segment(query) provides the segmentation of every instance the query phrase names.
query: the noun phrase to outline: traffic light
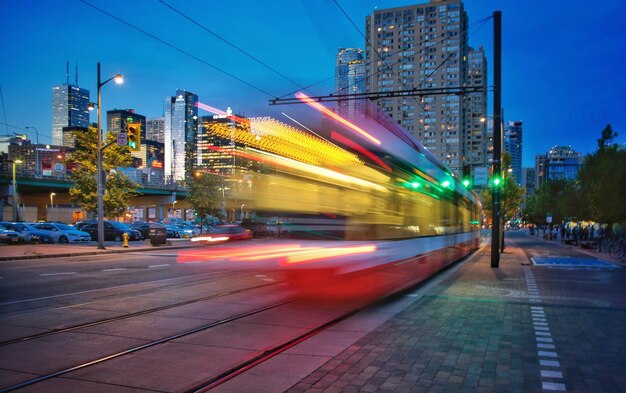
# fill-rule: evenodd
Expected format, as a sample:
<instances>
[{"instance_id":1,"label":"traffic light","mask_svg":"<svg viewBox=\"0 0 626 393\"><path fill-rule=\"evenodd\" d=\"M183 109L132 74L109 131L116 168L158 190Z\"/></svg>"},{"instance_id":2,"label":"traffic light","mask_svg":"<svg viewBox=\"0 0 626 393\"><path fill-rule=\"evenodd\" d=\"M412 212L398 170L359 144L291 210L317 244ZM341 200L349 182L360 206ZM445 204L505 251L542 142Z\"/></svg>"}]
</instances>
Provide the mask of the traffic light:
<instances>
[{"instance_id":1,"label":"traffic light","mask_svg":"<svg viewBox=\"0 0 626 393\"><path fill-rule=\"evenodd\" d=\"M502 177L499 175L494 175L491 180L491 185L496 188L500 188L502 185Z\"/></svg>"},{"instance_id":2,"label":"traffic light","mask_svg":"<svg viewBox=\"0 0 626 393\"><path fill-rule=\"evenodd\" d=\"M127 126L127 135L128 145L131 151L140 151L141 143L141 123L128 123Z\"/></svg>"},{"instance_id":3,"label":"traffic light","mask_svg":"<svg viewBox=\"0 0 626 393\"><path fill-rule=\"evenodd\" d=\"M471 170L469 165L464 165L463 168L462 185L466 188L470 188L471 184Z\"/></svg>"}]
</instances>

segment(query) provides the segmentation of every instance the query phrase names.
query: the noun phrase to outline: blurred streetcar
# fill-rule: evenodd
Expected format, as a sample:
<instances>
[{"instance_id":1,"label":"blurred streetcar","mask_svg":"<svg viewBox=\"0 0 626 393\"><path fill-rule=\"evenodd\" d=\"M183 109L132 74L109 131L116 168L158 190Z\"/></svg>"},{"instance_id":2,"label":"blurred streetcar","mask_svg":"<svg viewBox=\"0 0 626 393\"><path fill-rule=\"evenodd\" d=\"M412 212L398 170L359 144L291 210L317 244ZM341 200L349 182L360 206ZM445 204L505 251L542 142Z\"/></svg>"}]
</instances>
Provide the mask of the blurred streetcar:
<instances>
[{"instance_id":1,"label":"blurred streetcar","mask_svg":"<svg viewBox=\"0 0 626 393\"><path fill-rule=\"evenodd\" d=\"M232 183L231 197L251 210L284 217L281 233L302 239L335 239L343 242L292 250L282 254L279 250L266 255L265 260L272 260L285 271L291 283L301 289L323 289L332 295L355 293L382 294L412 285L430 276L440 269L466 255L479 245L481 204L475 194L465 189L449 169L440 163L416 140L383 114L370 107L367 115L357 121L349 121L299 93L300 99L322 115L315 127L315 134L270 118L243 119L234 117L232 122L206 125L212 134L245 146L243 150L228 152L242 159L259 163L265 170L251 171Z\"/></svg>"}]
</instances>

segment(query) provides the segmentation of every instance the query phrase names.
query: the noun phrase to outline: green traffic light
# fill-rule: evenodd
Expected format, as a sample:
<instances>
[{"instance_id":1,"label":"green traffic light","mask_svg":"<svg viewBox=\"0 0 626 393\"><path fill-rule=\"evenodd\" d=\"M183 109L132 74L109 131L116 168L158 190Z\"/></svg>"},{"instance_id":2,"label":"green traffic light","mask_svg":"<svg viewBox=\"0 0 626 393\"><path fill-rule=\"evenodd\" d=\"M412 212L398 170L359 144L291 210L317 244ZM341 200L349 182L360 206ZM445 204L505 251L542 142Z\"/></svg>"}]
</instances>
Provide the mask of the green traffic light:
<instances>
[{"instance_id":1,"label":"green traffic light","mask_svg":"<svg viewBox=\"0 0 626 393\"><path fill-rule=\"evenodd\" d=\"M462 182L463 186L467 188L468 186L469 188L470 183L471 182L467 179L464 179Z\"/></svg>"},{"instance_id":2,"label":"green traffic light","mask_svg":"<svg viewBox=\"0 0 626 393\"><path fill-rule=\"evenodd\" d=\"M500 185L502 180L498 177L494 177L492 181L494 186L496 186L496 187Z\"/></svg>"}]
</instances>

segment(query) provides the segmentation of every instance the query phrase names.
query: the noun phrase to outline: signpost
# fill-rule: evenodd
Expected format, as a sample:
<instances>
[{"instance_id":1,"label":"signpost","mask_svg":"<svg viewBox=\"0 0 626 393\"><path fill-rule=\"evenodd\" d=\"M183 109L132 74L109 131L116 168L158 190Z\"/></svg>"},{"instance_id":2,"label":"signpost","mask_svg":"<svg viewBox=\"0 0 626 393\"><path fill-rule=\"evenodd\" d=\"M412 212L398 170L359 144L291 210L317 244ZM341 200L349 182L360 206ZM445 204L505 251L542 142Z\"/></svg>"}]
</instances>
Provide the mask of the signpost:
<instances>
[{"instance_id":1,"label":"signpost","mask_svg":"<svg viewBox=\"0 0 626 393\"><path fill-rule=\"evenodd\" d=\"M125 133L120 132L117 136L117 145L120 146L126 146L128 142L127 135L127 133Z\"/></svg>"}]
</instances>

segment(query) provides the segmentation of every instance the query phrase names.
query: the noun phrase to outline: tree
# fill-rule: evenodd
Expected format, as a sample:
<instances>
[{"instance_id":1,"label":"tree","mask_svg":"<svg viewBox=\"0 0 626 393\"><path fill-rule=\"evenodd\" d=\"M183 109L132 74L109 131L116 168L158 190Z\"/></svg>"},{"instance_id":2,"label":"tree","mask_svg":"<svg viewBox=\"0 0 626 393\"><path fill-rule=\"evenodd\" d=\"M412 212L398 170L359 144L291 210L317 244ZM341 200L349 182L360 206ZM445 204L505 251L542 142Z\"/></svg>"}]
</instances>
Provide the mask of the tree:
<instances>
[{"instance_id":1,"label":"tree","mask_svg":"<svg viewBox=\"0 0 626 393\"><path fill-rule=\"evenodd\" d=\"M581 190L580 184L576 180L570 179L554 179L547 181L538 188L533 196L529 197L527 200L525 213L528 221L537 224L544 224L548 213L551 214L553 222L560 222L566 220L578 220L588 218L588 211L585 199L580 196L585 194Z\"/></svg>"},{"instance_id":2,"label":"tree","mask_svg":"<svg viewBox=\"0 0 626 393\"><path fill-rule=\"evenodd\" d=\"M602 132L602 136L598 141L598 150L586 157L578 176L583 194L582 196L589 205L591 218L599 222L607 223L609 229L612 223L626 221L626 149L611 142L618 135L612 129L611 125L607 125Z\"/></svg>"},{"instance_id":3,"label":"tree","mask_svg":"<svg viewBox=\"0 0 626 393\"><path fill-rule=\"evenodd\" d=\"M131 165L132 159L128 147L115 144L116 135L112 133L108 133L104 144L113 143L104 150L102 165L103 170L107 175L104 187L103 204L104 215L108 217L118 217L128 210L128 200L136 195L137 185L121 172L114 170L118 167L127 167ZM70 178L76 182L69 191L71 199L80 205L86 211L95 215L97 211L97 132L95 128L89 127L87 131L78 131L74 132L76 150L71 157L71 161L79 165Z\"/></svg>"},{"instance_id":4,"label":"tree","mask_svg":"<svg viewBox=\"0 0 626 393\"><path fill-rule=\"evenodd\" d=\"M201 228L208 215L218 216L222 201L219 188L223 187L223 178L213 174L200 172L196 172L195 176L187 181L189 188L189 193L187 199L201 220Z\"/></svg>"},{"instance_id":5,"label":"tree","mask_svg":"<svg viewBox=\"0 0 626 393\"><path fill-rule=\"evenodd\" d=\"M504 177L501 186L501 209L503 221L514 217L519 210L525 191L525 190L517 185L514 178L510 175ZM492 191L488 189L483 191L482 196L484 210L487 216L491 218L492 210ZM508 170L511 166L511 156L507 153L502 153L502 165L503 173L508 173Z\"/></svg>"}]
</instances>

